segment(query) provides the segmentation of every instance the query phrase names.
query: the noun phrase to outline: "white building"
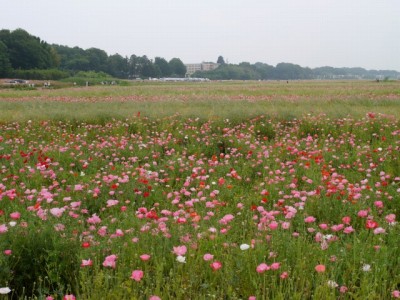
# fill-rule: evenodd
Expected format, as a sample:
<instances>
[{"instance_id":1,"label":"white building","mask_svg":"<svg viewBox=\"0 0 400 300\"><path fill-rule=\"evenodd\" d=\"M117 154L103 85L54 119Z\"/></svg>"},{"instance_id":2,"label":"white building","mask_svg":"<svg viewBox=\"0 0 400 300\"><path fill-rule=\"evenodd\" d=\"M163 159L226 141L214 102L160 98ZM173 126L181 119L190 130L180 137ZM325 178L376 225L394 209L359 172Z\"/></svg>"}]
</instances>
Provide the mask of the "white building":
<instances>
[{"instance_id":1,"label":"white building","mask_svg":"<svg viewBox=\"0 0 400 300\"><path fill-rule=\"evenodd\" d=\"M220 64L209 62L201 62L203 63L185 64L187 70L186 75L187 78L197 71L210 71L215 69L219 67Z\"/></svg>"}]
</instances>

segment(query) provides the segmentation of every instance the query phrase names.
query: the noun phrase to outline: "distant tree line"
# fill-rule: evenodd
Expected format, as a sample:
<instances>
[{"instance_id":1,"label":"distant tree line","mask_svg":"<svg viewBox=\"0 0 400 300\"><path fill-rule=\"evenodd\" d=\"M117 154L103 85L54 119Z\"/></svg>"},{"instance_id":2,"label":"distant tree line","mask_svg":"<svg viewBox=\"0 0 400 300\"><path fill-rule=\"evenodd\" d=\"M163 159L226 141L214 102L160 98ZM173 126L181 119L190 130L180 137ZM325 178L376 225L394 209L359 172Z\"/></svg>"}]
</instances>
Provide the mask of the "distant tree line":
<instances>
[{"instance_id":1,"label":"distant tree line","mask_svg":"<svg viewBox=\"0 0 400 300\"><path fill-rule=\"evenodd\" d=\"M222 63L217 69L210 71L198 71L193 74L192 77L207 78L213 80L296 80L319 79L386 79L384 78L400 79L400 73L396 71L376 70L366 70L362 68L344 68L322 67L312 69L294 64L290 63L280 63L274 66L258 62L254 64L251 64L247 62L242 62L237 65ZM218 59L223 63L223 59Z\"/></svg>"},{"instance_id":2,"label":"distant tree line","mask_svg":"<svg viewBox=\"0 0 400 300\"><path fill-rule=\"evenodd\" d=\"M103 50L95 48L91 48L84 50L78 47L71 48L67 46L53 45L60 58L60 63L59 68L63 70L67 70L75 72L84 71L89 71L104 72L109 74L114 77L123 79L134 78L153 78L174 76L175 77L184 77L186 73L186 68L182 61L178 58L173 58L169 61L161 57L157 57L153 60L148 58L146 55L140 56L132 55L129 57L124 57L119 54L109 55Z\"/></svg>"},{"instance_id":3,"label":"distant tree line","mask_svg":"<svg viewBox=\"0 0 400 300\"><path fill-rule=\"evenodd\" d=\"M148 58L146 55L142 56L131 55L130 57L124 57L118 54L109 55L103 50L96 48L83 49L78 47L72 47L57 45L51 45L30 34L22 29L17 29L13 31L4 29L0 31L0 77L4 78L16 75L21 78L42 79L46 79L40 77L47 77L47 79L60 79L60 77L67 77L75 74L81 71L87 71L104 72L114 77L124 79L132 78L167 77L184 77L186 73L186 68L182 61L178 58L173 58L168 61L162 57L157 57L153 60Z\"/></svg>"},{"instance_id":4,"label":"distant tree line","mask_svg":"<svg viewBox=\"0 0 400 300\"><path fill-rule=\"evenodd\" d=\"M119 54L108 55L105 51L97 48L90 48L85 50L81 48L49 44L21 29L11 31L3 28L0 32L0 78L15 77L30 79L59 79L75 75L81 72L93 71L106 73L114 77L123 79L173 77L185 77L187 68L179 58L173 58L168 61L160 56L150 60L146 55L140 56L133 55L124 57ZM216 62L221 65L216 69L211 71L197 71L191 77L207 78L214 80L283 80L310 79L353 79L400 78L400 73L395 71L386 71L366 70L362 68L344 68L322 67L313 69L289 63L280 63L274 66L259 62L254 64L243 62L237 65L226 63L223 57L219 56Z\"/></svg>"}]
</instances>

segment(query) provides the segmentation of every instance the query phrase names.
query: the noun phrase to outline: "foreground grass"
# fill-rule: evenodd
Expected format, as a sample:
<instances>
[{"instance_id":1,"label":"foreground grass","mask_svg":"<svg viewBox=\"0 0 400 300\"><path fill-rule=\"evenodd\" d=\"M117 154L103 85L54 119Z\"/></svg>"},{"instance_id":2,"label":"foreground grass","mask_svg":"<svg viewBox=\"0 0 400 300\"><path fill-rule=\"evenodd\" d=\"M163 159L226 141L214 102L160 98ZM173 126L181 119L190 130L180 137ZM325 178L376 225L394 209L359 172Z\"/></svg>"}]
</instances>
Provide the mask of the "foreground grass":
<instances>
[{"instance_id":1,"label":"foreground grass","mask_svg":"<svg viewBox=\"0 0 400 300\"><path fill-rule=\"evenodd\" d=\"M130 119L94 124L72 121L32 121L7 123L0 127L1 167L0 200L0 287L9 287L12 299L44 299L49 296L57 300L73 293L78 299L150 299L154 294L163 299L247 299L252 296L258 299L390 299L400 289L400 228L398 224L400 202L399 120L371 112L360 118L330 119L325 115L283 120L261 116L240 120L187 118L180 116L150 118L136 115Z\"/></svg>"}]
</instances>

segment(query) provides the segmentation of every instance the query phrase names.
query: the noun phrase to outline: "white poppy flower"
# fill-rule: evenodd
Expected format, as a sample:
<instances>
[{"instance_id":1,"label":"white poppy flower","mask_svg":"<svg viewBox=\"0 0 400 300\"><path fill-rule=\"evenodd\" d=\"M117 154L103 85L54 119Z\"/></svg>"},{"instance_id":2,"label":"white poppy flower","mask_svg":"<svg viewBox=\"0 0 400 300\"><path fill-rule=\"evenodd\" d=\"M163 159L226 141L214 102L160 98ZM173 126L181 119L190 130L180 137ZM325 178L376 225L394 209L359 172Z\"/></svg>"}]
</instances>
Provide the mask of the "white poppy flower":
<instances>
[{"instance_id":1,"label":"white poppy flower","mask_svg":"<svg viewBox=\"0 0 400 300\"><path fill-rule=\"evenodd\" d=\"M338 287L338 285L335 281L331 280L330 281L329 279L327 283L329 287L334 288Z\"/></svg>"},{"instance_id":2,"label":"white poppy flower","mask_svg":"<svg viewBox=\"0 0 400 300\"><path fill-rule=\"evenodd\" d=\"M186 258L187 257L178 255L176 258L177 261L181 263L186 263Z\"/></svg>"},{"instance_id":3,"label":"white poppy flower","mask_svg":"<svg viewBox=\"0 0 400 300\"><path fill-rule=\"evenodd\" d=\"M244 251L245 250L247 250L251 247L247 244L241 244L240 247L240 249Z\"/></svg>"},{"instance_id":4,"label":"white poppy flower","mask_svg":"<svg viewBox=\"0 0 400 300\"><path fill-rule=\"evenodd\" d=\"M2 287L4 288L0 288L0 294L7 294L11 292L11 289L8 287Z\"/></svg>"},{"instance_id":5,"label":"white poppy flower","mask_svg":"<svg viewBox=\"0 0 400 300\"><path fill-rule=\"evenodd\" d=\"M367 264L364 264L362 267L362 271L367 272L371 271L371 265Z\"/></svg>"}]
</instances>

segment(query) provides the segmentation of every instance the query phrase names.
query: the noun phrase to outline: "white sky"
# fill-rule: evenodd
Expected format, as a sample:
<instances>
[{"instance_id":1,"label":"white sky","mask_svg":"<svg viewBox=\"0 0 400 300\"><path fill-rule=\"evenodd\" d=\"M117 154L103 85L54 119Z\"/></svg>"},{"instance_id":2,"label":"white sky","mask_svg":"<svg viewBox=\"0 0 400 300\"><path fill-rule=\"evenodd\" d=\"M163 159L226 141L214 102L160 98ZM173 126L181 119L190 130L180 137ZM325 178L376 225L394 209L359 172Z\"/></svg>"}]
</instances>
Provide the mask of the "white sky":
<instances>
[{"instance_id":1,"label":"white sky","mask_svg":"<svg viewBox=\"0 0 400 300\"><path fill-rule=\"evenodd\" d=\"M368 69L387 69L400 71L400 0L141 0L115 0L111 1L95 0L0 0L0 29L14 29L21 28L49 43L86 48L95 47L104 50L109 54L119 53L124 56L137 55L147 55L150 59L159 56L168 59L178 57L185 63L193 63L205 61L216 61L220 54L231 64L246 61L251 63L262 62L275 66L278 62L289 62L312 68L322 66L345 67L362 67Z\"/></svg>"}]
</instances>

